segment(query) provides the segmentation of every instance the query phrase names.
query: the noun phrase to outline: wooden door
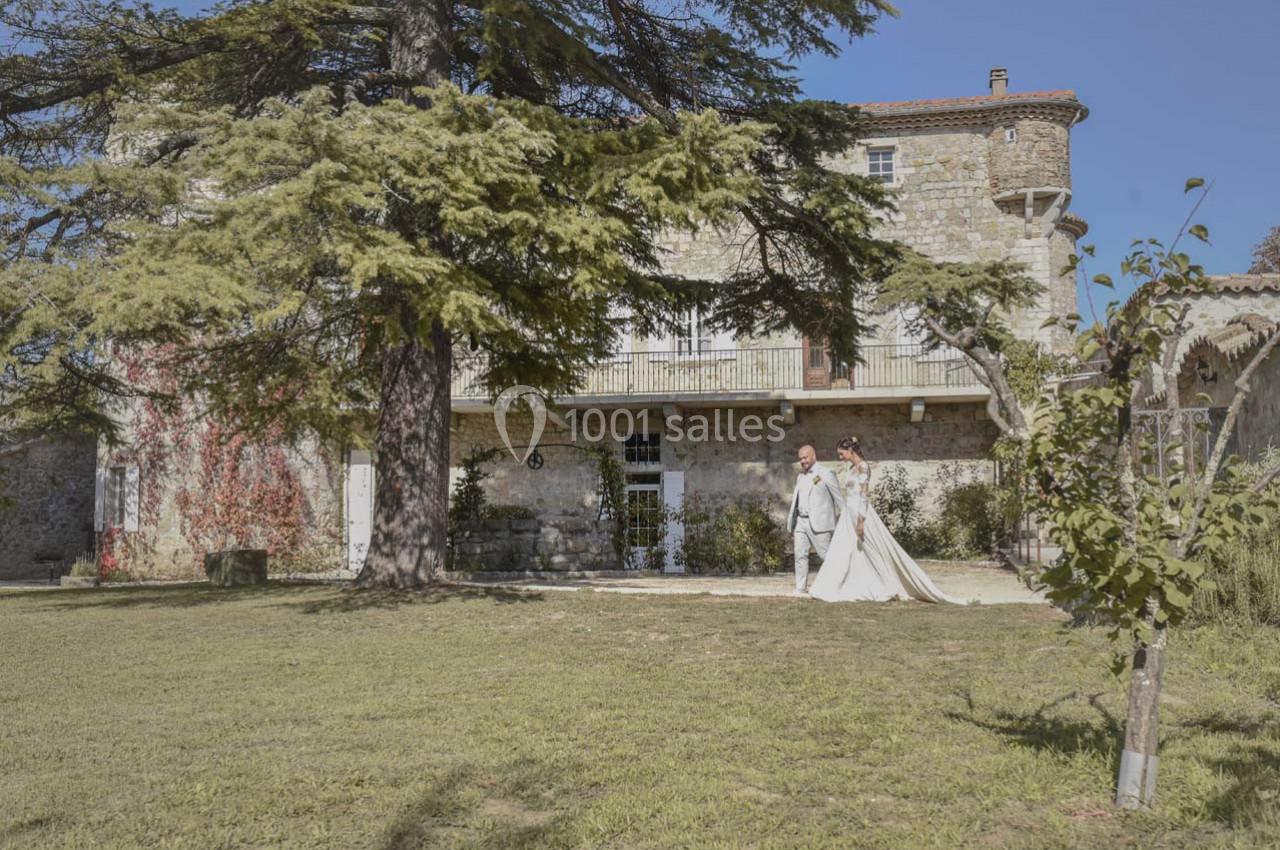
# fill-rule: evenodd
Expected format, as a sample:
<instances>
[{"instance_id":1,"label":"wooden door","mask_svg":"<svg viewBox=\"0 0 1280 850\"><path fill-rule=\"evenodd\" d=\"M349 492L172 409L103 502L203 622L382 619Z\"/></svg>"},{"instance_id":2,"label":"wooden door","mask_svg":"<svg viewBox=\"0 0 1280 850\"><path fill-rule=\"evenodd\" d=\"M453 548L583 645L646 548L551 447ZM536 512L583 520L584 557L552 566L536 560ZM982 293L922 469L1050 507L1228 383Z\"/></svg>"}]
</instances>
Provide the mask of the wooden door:
<instances>
[{"instance_id":1,"label":"wooden door","mask_svg":"<svg viewBox=\"0 0 1280 850\"><path fill-rule=\"evenodd\" d=\"M829 389L831 385L831 360L824 341L812 341L805 337L803 343L804 370L803 375L803 389L810 390Z\"/></svg>"}]
</instances>

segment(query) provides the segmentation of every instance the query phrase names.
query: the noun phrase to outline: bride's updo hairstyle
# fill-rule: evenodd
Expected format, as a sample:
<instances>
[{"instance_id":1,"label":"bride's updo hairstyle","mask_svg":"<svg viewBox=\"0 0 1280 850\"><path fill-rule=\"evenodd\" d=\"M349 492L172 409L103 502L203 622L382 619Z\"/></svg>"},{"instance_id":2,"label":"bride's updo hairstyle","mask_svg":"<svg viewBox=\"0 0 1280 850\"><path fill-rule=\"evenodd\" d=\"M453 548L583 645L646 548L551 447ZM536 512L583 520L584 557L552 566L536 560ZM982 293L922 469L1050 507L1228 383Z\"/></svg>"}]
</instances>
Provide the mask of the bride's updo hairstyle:
<instances>
[{"instance_id":1,"label":"bride's updo hairstyle","mask_svg":"<svg viewBox=\"0 0 1280 850\"><path fill-rule=\"evenodd\" d=\"M837 445L837 449L849 450L857 453L859 457L866 459L866 455L860 443L856 437L849 436L840 440Z\"/></svg>"}]
</instances>

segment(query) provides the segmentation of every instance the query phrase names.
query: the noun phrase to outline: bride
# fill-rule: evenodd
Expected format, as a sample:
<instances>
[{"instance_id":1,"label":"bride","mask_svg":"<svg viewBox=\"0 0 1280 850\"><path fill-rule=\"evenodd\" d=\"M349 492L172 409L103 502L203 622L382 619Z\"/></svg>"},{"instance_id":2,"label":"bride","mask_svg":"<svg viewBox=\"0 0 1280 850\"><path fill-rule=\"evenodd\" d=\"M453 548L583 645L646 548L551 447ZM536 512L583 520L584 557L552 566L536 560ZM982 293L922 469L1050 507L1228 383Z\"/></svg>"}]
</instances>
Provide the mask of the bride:
<instances>
[{"instance_id":1,"label":"bride","mask_svg":"<svg viewBox=\"0 0 1280 850\"><path fill-rule=\"evenodd\" d=\"M896 541L870 503L869 494L870 469L857 438L847 437L840 441L837 448L840 459L852 465L846 484L846 501L821 569L808 591L812 597L832 602L842 601L906 599L964 604L964 600L950 597L937 588L927 575Z\"/></svg>"}]
</instances>

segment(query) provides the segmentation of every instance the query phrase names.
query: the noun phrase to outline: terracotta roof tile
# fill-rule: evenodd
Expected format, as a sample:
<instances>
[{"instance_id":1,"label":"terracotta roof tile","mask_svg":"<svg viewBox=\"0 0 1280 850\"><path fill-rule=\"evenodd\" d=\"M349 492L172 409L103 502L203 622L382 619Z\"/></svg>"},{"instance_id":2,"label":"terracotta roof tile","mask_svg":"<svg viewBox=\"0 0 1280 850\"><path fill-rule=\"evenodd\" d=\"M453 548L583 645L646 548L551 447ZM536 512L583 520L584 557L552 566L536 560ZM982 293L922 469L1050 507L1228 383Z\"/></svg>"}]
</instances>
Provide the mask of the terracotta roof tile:
<instances>
[{"instance_id":1,"label":"terracotta roof tile","mask_svg":"<svg viewBox=\"0 0 1280 850\"><path fill-rule=\"evenodd\" d=\"M1018 92L1001 95L991 95L913 100L889 102L871 102L851 104L869 112L875 112L887 110L906 110L997 105L1004 103L1014 103L1027 100L1050 99L1077 99L1074 90L1063 89L1031 92Z\"/></svg>"},{"instance_id":2,"label":"terracotta roof tile","mask_svg":"<svg viewBox=\"0 0 1280 850\"><path fill-rule=\"evenodd\" d=\"M1232 361L1253 350L1275 332L1277 324L1274 320L1255 313L1237 315L1224 326L1212 329L1194 339L1182 358L1184 367L1197 347L1208 346L1220 352L1228 361Z\"/></svg>"},{"instance_id":3,"label":"terracotta roof tile","mask_svg":"<svg viewBox=\"0 0 1280 850\"><path fill-rule=\"evenodd\" d=\"M1220 291L1237 292L1247 292L1280 291L1280 274L1231 274L1227 275L1212 275L1211 279Z\"/></svg>"},{"instance_id":4,"label":"terracotta roof tile","mask_svg":"<svg viewBox=\"0 0 1280 850\"><path fill-rule=\"evenodd\" d=\"M1181 294L1185 297L1211 297L1220 293L1243 293L1280 292L1280 274L1229 274L1225 275L1208 275L1209 279L1215 286L1216 292L1203 291L1185 292ZM1162 282L1147 282L1137 289L1126 302L1123 309L1127 311L1135 306L1143 295L1149 294L1157 298L1169 295L1172 290Z\"/></svg>"}]
</instances>

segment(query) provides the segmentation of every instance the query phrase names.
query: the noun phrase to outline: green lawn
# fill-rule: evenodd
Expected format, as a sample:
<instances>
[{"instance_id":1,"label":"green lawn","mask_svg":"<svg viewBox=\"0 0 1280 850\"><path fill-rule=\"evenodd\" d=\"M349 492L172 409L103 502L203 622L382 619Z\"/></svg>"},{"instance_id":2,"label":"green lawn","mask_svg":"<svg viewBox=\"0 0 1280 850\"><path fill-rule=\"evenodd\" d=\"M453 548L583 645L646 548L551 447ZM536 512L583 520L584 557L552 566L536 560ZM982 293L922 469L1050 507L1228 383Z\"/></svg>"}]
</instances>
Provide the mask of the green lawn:
<instances>
[{"instance_id":1,"label":"green lawn","mask_svg":"<svg viewBox=\"0 0 1280 850\"><path fill-rule=\"evenodd\" d=\"M191 587L0 593L0 847L663 848L1277 847L1280 838L1280 633L1185 631L1171 645L1158 810L1121 816L1108 803L1125 692L1107 672L1108 646L1101 633L1068 629L1051 609L1029 606L957 608L904 604L827 605L805 600L482 591L395 595L276 585L264 590L224 591Z\"/></svg>"}]
</instances>

